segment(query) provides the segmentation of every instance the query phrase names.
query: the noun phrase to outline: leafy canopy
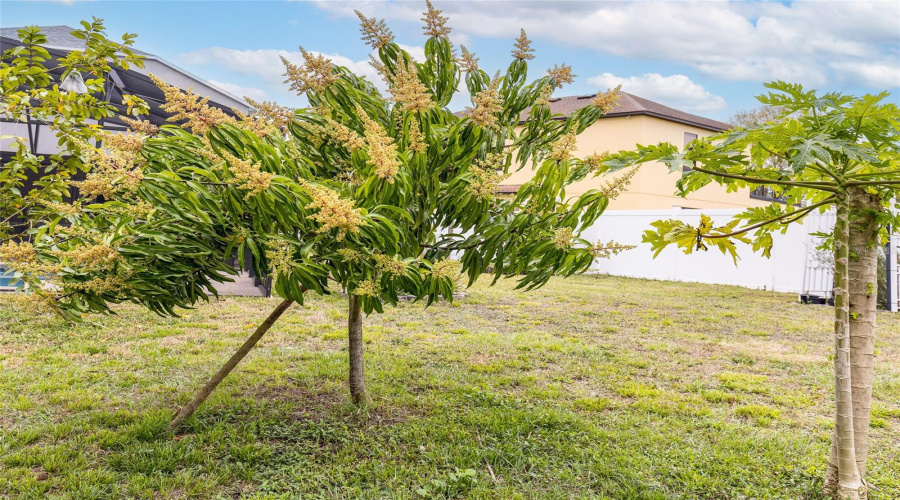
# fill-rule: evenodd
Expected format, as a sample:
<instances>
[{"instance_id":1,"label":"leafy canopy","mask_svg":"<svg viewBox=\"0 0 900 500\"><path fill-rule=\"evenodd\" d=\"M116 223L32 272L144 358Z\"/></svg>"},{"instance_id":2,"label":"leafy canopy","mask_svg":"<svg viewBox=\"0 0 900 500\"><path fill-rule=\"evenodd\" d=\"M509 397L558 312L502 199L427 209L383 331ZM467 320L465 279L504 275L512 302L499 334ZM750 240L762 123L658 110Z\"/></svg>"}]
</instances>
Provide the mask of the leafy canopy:
<instances>
[{"instance_id":1,"label":"leafy canopy","mask_svg":"<svg viewBox=\"0 0 900 500\"><path fill-rule=\"evenodd\" d=\"M232 116L210 106L203 100L157 81L180 124L163 126L155 136L132 135L133 141L121 141L130 156L108 143L113 161L83 149L80 156L117 165L94 171L95 181L105 183L103 194L56 218L14 249L23 255L9 260L21 270L26 285L38 296L68 312L106 311L108 303L127 300L142 303L161 314L202 301L214 282L224 280L225 260L235 255L259 274L271 274L277 294L302 303L304 292L330 293L330 281L358 297L365 312L380 311L404 293L431 302L440 297L451 299L458 271L468 276L469 284L489 269L495 277L517 277L520 287L541 287L554 274L570 275L588 269L595 257L620 250L619 246L588 243L579 236L606 208L611 187L567 199L566 186L598 172L603 156L575 157L575 137L602 116L615 101L615 91L599 94L594 104L565 117L551 114L547 98L572 75L565 65L529 82L527 62L530 55L523 32L509 67L493 76L477 67L477 59L465 49L463 60L457 60L445 19L429 3L424 61L416 61L394 41L384 22L361 16L363 36L378 53L372 62L384 78L388 93L321 56L302 49L305 65L286 64L287 83L308 97L310 107L293 112L269 103L260 104L257 114ZM496 187L512 170L533 167L536 175L511 198L495 197ZM473 105L457 115L447 108L463 77ZM102 259L83 259L86 251L104 255ZM52 287L38 286L50 275ZM246 250L253 256L252 262L243 261Z\"/></svg>"},{"instance_id":2,"label":"leafy canopy","mask_svg":"<svg viewBox=\"0 0 900 500\"><path fill-rule=\"evenodd\" d=\"M772 232L786 230L791 223L801 220L815 210L823 211L837 203L845 203L852 189L864 189L882 200L883 209L878 215L880 226L885 229L890 223L897 229L900 204L900 109L894 104L884 102L889 93L853 97L834 92L820 95L799 85L776 81L765 85L772 91L756 98L763 104L783 111L777 119L752 123L710 137L694 140L681 151L670 143L639 147L635 150L619 152L604 164L611 171L658 160L679 173L685 167L690 167L677 183L679 194L686 195L714 182L727 186L731 190L762 185L770 187L787 202L747 210L723 227L714 228L710 219L704 215L698 228L676 220L660 221L644 234L644 242L650 242L657 254L673 242L687 253L713 245L737 260L735 241L751 243L754 250L769 256L773 243Z\"/></svg>"},{"instance_id":3,"label":"leafy canopy","mask_svg":"<svg viewBox=\"0 0 900 500\"><path fill-rule=\"evenodd\" d=\"M125 112L136 115L147 111L146 103L136 96L126 95L121 98L126 108L122 110L104 98L108 87L107 74L114 66L127 69L131 66L143 67L142 56L135 53L132 47L136 35L124 33L119 43L107 38L102 20L95 18L90 22L84 21L71 35L86 42L84 50L71 50L63 57L55 58L43 46L48 40L35 25L22 28L17 33L21 44L5 51L0 58L0 115L18 124L19 135L10 137L14 154L4 161L0 174L0 244L46 222L60 209L57 205L69 197L72 176L90 169L79 157L68 154L81 144L100 139L101 135L97 121ZM46 125L59 139L59 154L41 155L34 147L39 139L37 125ZM59 89L61 84L70 74L73 79L84 81L84 93ZM27 189L29 177L39 178Z\"/></svg>"}]
</instances>

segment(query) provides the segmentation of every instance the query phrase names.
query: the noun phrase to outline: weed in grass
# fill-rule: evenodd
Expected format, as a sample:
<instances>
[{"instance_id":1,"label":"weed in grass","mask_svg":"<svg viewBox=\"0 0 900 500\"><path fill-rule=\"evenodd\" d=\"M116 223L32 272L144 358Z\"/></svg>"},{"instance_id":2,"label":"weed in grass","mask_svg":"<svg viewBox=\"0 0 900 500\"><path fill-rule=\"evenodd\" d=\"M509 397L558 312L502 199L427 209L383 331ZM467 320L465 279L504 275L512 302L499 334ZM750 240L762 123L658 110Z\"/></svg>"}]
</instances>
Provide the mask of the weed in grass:
<instances>
[{"instance_id":1,"label":"weed in grass","mask_svg":"<svg viewBox=\"0 0 900 500\"><path fill-rule=\"evenodd\" d=\"M773 332L759 329L747 328L738 329L738 333L755 337L771 337Z\"/></svg>"},{"instance_id":2,"label":"weed in grass","mask_svg":"<svg viewBox=\"0 0 900 500\"><path fill-rule=\"evenodd\" d=\"M85 347L85 352L89 355L104 354L108 352L108 347L104 345L89 345Z\"/></svg>"},{"instance_id":3,"label":"weed in grass","mask_svg":"<svg viewBox=\"0 0 900 500\"><path fill-rule=\"evenodd\" d=\"M880 405L874 405L872 411L872 415L883 418L889 418L900 419L900 408L890 408L884 407Z\"/></svg>"},{"instance_id":4,"label":"weed in grass","mask_svg":"<svg viewBox=\"0 0 900 500\"><path fill-rule=\"evenodd\" d=\"M890 427L889 422L885 419L878 417L871 417L870 422L870 428L886 428Z\"/></svg>"},{"instance_id":5,"label":"weed in grass","mask_svg":"<svg viewBox=\"0 0 900 500\"><path fill-rule=\"evenodd\" d=\"M779 405L794 408L812 408L820 405L823 399L816 394L807 390L799 389L795 389L785 393L779 394L773 396L773 401Z\"/></svg>"},{"instance_id":6,"label":"weed in grass","mask_svg":"<svg viewBox=\"0 0 900 500\"><path fill-rule=\"evenodd\" d=\"M706 390L702 392L702 397L708 401L714 403L732 403L736 402L740 400L739 396L732 393L722 391L713 389L714 390Z\"/></svg>"},{"instance_id":7,"label":"weed in grass","mask_svg":"<svg viewBox=\"0 0 900 500\"><path fill-rule=\"evenodd\" d=\"M654 397L662 394L662 391L652 386L632 381L628 381L614 388L614 390L619 396L634 398L643 398Z\"/></svg>"},{"instance_id":8,"label":"weed in grass","mask_svg":"<svg viewBox=\"0 0 900 500\"><path fill-rule=\"evenodd\" d=\"M757 361L752 357L744 354L740 354L731 357L730 360L732 363L742 365L754 365Z\"/></svg>"},{"instance_id":9,"label":"weed in grass","mask_svg":"<svg viewBox=\"0 0 900 500\"><path fill-rule=\"evenodd\" d=\"M767 426L779 418L780 414L779 410L764 405L754 404L751 404L739 407L735 411L736 415L750 419L760 426Z\"/></svg>"},{"instance_id":10,"label":"weed in grass","mask_svg":"<svg viewBox=\"0 0 900 500\"><path fill-rule=\"evenodd\" d=\"M767 383L768 377L761 375L748 374L744 373L723 372L718 375L718 378L724 388L731 390L735 390L752 393L761 394L768 394L772 388Z\"/></svg>"},{"instance_id":11,"label":"weed in grass","mask_svg":"<svg viewBox=\"0 0 900 500\"><path fill-rule=\"evenodd\" d=\"M574 401L573 404L575 408L588 411L596 411L594 412L602 411L611 406L611 401L605 398L579 398Z\"/></svg>"}]
</instances>

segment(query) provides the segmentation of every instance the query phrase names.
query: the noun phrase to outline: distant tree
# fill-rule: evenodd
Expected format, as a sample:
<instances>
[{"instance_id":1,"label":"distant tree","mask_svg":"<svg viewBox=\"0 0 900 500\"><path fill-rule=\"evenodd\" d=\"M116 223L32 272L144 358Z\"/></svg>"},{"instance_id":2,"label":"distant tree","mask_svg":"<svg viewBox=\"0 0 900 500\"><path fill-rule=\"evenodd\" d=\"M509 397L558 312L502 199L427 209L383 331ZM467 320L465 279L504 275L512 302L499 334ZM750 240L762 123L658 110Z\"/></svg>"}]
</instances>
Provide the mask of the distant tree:
<instances>
[{"instance_id":1,"label":"distant tree","mask_svg":"<svg viewBox=\"0 0 900 500\"><path fill-rule=\"evenodd\" d=\"M62 59L54 59L42 45L48 41L35 25L22 28L17 33L22 44L4 51L0 59L0 113L5 119L13 122L21 134L12 138L13 157L4 160L0 173L0 244L11 239L29 239L28 231L46 223L58 213L57 206L70 196L72 176L90 169L73 151L80 150L80 144L96 141L101 133L97 121L127 112L136 116L146 111L146 103L134 96L124 96L127 109L121 110L104 98L107 74L114 65L126 69L132 65L143 67L143 58L131 48L136 35L124 34L120 43L107 39L102 19L94 18L91 22L81 21L81 28L71 32L72 36L85 41L85 49L69 51ZM36 141L36 126L48 126L58 140L59 152L51 155L40 155L34 148ZM25 189L29 176L36 179L31 189Z\"/></svg>"},{"instance_id":2,"label":"distant tree","mask_svg":"<svg viewBox=\"0 0 900 500\"><path fill-rule=\"evenodd\" d=\"M579 234L594 223L628 176L574 198L566 198L566 186L598 172L604 154L575 158L575 138L615 104L616 92L599 93L592 104L564 118L551 112L547 101L556 87L572 77L566 65L528 83L526 61L534 56L523 32L505 74L490 75L477 67L477 59L463 47L460 61L455 57L445 17L428 2L424 61L415 61L395 43L384 22L361 15L363 38L379 53L373 64L387 83L389 96L383 96L371 83L301 48L305 65L284 64L290 88L306 95L311 107L291 115L274 105L255 115L231 118L192 95L158 82L166 94L166 108L181 125L163 127L155 137L130 136L133 142L109 145L109 152L85 152L95 162L116 164L94 179L105 187L102 199L70 216L73 232L59 227L45 227L32 246L17 248L26 258L12 261L24 269L55 260L58 251L104 252L91 272L76 277L54 273L53 288L37 286L46 273L24 273L34 290L64 311L106 311L108 303L129 300L168 315L203 298L212 281L221 280L225 259L236 254L243 263L273 277L274 291L284 299L246 342L177 415L170 427L180 426L294 301L302 303L307 290L323 295L340 288L348 294L349 387L355 404L368 401L364 380L362 315L381 311L405 294L429 304L441 298L451 300L458 272L467 275L470 284L490 269L494 278L516 277L519 288L532 289L546 283L554 274L569 275L587 270L595 258L620 251L620 245L586 242ZM536 172L513 199L497 199L495 188L512 170L534 165ZM447 108L464 74L473 105L460 117ZM251 264L243 260L245 249L253 256Z\"/></svg>"},{"instance_id":3,"label":"distant tree","mask_svg":"<svg viewBox=\"0 0 900 500\"><path fill-rule=\"evenodd\" d=\"M769 257L773 231L783 231L815 210L836 209L837 222L831 237L835 267L835 370L836 416L826 480L826 492L838 498L866 498L865 476L873 373L875 312L877 296L877 248L889 225L897 228L900 188L900 112L896 105L884 102L887 93L856 98L835 93L819 95L798 85L776 82L765 85L774 91L758 98L763 104L785 110L776 119L753 123L690 143L682 153L672 144L644 147L632 152L621 152L606 164L612 170L629 167L649 161L661 161L680 173L684 165L693 167L677 182L680 193L690 193L714 181L732 187L769 186L779 191L789 203L749 209L724 226L716 227L710 218L703 216L697 228L676 220L659 221L643 236L657 254L673 243L687 253L714 246L737 259L735 241L750 243L754 249Z\"/></svg>"},{"instance_id":4,"label":"distant tree","mask_svg":"<svg viewBox=\"0 0 900 500\"><path fill-rule=\"evenodd\" d=\"M785 108L778 106L768 106L764 105L762 106L748 110L740 110L736 112L729 118L728 122L738 127L752 127L779 120L785 113Z\"/></svg>"}]
</instances>

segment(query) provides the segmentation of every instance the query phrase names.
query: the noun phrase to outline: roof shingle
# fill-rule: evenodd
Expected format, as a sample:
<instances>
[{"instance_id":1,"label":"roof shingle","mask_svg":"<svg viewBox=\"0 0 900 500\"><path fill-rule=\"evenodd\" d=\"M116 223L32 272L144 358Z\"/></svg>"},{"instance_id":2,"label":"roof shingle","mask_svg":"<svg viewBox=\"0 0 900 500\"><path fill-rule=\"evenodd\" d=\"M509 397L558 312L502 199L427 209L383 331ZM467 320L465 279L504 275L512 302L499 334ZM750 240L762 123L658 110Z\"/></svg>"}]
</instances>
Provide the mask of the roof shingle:
<instances>
[{"instance_id":1,"label":"roof shingle","mask_svg":"<svg viewBox=\"0 0 900 500\"><path fill-rule=\"evenodd\" d=\"M614 109L604 116L608 117L638 115L646 115L653 116L663 119L691 125L704 129L717 132L732 128L730 124L692 114L625 92L619 91L619 99ZM551 114L560 114L565 118L577 110L590 105L595 94L583 96L572 96L555 98L550 101ZM523 114L522 120L527 119L527 112Z\"/></svg>"}]
</instances>

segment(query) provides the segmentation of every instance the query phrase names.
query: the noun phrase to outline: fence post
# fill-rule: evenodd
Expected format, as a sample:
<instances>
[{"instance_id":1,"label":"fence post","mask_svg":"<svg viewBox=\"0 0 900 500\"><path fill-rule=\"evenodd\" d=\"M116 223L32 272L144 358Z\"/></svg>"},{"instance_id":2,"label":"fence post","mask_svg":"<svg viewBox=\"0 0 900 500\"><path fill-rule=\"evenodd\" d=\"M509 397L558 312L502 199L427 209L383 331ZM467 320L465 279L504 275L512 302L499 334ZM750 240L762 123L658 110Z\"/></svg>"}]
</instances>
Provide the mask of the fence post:
<instances>
[{"instance_id":1,"label":"fence post","mask_svg":"<svg viewBox=\"0 0 900 500\"><path fill-rule=\"evenodd\" d=\"M887 230L890 236L885 251L886 257L885 261L886 265L887 295L887 303L888 309L892 312L900 312L900 261L900 235L892 234L890 225Z\"/></svg>"}]
</instances>

